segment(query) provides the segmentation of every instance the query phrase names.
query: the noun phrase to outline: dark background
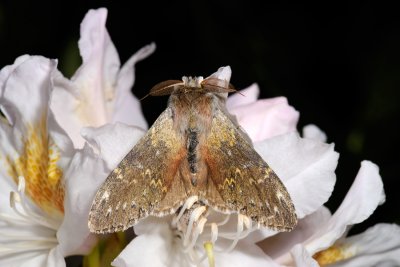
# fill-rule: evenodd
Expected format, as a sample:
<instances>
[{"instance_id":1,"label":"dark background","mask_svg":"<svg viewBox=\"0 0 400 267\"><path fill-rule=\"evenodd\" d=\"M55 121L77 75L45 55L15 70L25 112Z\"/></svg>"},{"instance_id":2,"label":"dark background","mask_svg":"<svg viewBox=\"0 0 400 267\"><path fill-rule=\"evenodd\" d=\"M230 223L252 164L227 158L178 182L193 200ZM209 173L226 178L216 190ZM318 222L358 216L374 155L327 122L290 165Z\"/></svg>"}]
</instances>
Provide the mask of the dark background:
<instances>
[{"instance_id":1,"label":"dark background","mask_svg":"<svg viewBox=\"0 0 400 267\"><path fill-rule=\"evenodd\" d=\"M71 75L76 67L80 65L77 47L80 23L88 9L105 6L109 10L107 28L123 62L141 47L153 41L157 44L157 52L137 65L136 80L134 91L137 96L144 96L155 83L169 79L180 79L181 75L208 76L221 66L230 65L233 71L232 82L239 89L256 82L260 85L262 98L284 95L301 114L299 128L313 122L327 133L329 142L334 142L340 155L335 190L327 205L334 211L341 202L359 169L361 160L368 159L379 164L388 200L365 222L355 227L352 232L359 232L378 222L399 222L400 216L398 202L397 184L399 161L399 135L396 127L399 123L400 55L400 23L398 9L393 6L373 5L365 3L326 6L281 4L269 5L248 1L219 1L185 2L167 1L146 3L130 1L71 1L44 3L37 1L2 1L0 5L0 67L11 64L17 56L24 54L37 54L60 59L60 67L66 75ZM144 99L143 107L146 118L152 123L165 107L167 97Z\"/></svg>"}]
</instances>

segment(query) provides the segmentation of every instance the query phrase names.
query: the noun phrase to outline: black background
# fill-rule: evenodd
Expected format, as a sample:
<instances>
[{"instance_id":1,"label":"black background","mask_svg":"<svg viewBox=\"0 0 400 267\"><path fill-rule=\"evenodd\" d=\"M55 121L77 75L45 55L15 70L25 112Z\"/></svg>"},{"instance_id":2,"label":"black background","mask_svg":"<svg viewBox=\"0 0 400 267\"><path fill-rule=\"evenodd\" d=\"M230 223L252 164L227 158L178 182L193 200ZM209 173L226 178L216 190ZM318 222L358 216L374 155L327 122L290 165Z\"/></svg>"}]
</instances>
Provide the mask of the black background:
<instances>
[{"instance_id":1,"label":"black background","mask_svg":"<svg viewBox=\"0 0 400 267\"><path fill-rule=\"evenodd\" d=\"M350 186L360 166L360 160L367 159L379 164L388 200L365 222L353 229L353 233L359 232L378 222L399 222L399 214L397 186L399 159L399 135L396 127L399 123L400 55L400 23L398 10L394 6L374 5L358 2L327 6L278 4L270 5L249 1L215 1L187 2L167 1L146 3L131 1L70 1L46 3L35 1L2 1L0 5L0 67L11 64L17 56L24 54L37 54L60 59L60 67L66 75L71 75L79 63L77 44L80 23L89 8L108 7L107 28L123 62L143 46L153 41L157 44L157 52L137 65L136 80L133 90L138 97L144 96L154 84L167 79L180 79L182 75L207 76L215 71L221 66L230 65L233 71L231 82L239 89L256 82L260 85L262 98L284 95L300 113L299 131L305 124L314 123L327 133L329 142L334 142L340 155L335 190L327 205L333 211L337 208ZM144 113L150 125L165 108L167 98L146 98L143 102Z\"/></svg>"}]
</instances>

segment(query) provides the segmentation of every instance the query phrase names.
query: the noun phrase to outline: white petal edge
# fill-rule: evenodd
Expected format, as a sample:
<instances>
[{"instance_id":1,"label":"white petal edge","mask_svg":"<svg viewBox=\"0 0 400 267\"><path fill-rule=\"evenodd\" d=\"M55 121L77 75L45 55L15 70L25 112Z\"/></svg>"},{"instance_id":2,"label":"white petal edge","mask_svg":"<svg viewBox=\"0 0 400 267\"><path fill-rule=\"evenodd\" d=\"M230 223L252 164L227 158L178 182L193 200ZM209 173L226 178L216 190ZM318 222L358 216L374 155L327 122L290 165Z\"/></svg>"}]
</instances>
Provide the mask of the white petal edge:
<instances>
[{"instance_id":1,"label":"white petal edge","mask_svg":"<svg viewBox=\"0 0 400 267\"><path fill-rule=\"evenodd\" d=\"M220 67L216 72L212 74L208 77L206 78L215 78L228 81L229 83L231 76L232 72L230 66L226 66L224 67Z\"/></svg>"},{"instance_id":2,"label":"white petal edge","mask_svg":"<svg viewBox=\"0 0 400 267\"><path fill-rule=\"evenodd\" d=\"M297 217L300 219L309 214L313 213L318 209L329 199L336 181L336 176L334 172L337 165L338 157L338 153L334 151L334 146L309 139L302 138L296 133L290 133L279 136L253 144L256 150L276 173L280 178L288 191L295 206ZM254 242L258 242L277 233L267 229L263 228L258 231L253 232L250 236Z\"/></svg>"},{"instance_id":3,"label":"white petal edge","mask_svg":"<svg viewBox=\"0 0 400 267\"><path fill-rule=\"evenodd\" d=\"M57 233L57 237L60 242L60 248L65 256L84 253L78 249L86 248L84 242L88 240L89 232L87 224L89 211L95 194L100 186L104 181L108 174L107 170L103 161L95 155L90 147L86 145L83 149L76 153L71 161L69 166L65 171L65 193L64 207L65 211L64 215L64 219Z\"/></svg>"},{"instance_id":4,"label":"white petal edge","mask_svg":"<svg viewBox=\"0 0 400 267\"><path fill-rule=\"evenodd\" d=\"M142 128L147 130L148 127L147 123L142 113L140 101L131 93L131 87L133 86L135 79L135 64L140 61L146 58L153 53L156 47L155 42L150 44L142 48L131 57L122 67L118 74L116 89L116 93L114 105L114 111L113 115L112 122L121 122L130 125L134 125Z\"/></svg>"},{"instance_id":5,"label":"white petal edge","mask_svg":"<svg viewBox=\"0 0 400 267\"><path fill-rule=\"evenodd\" d=\"M348 226L362 222L370 216L379 204L383 203L385 196L383 188L383 183L379 174L379 167L370 161L362 161L360 169L353 183L344 200L328 222L316 231L312 237L304 243L309 253L313 255L317 252L328 248L345 233Z\"/></svg>"},{"instance_id":6,"label":"white petal edge","mask_svg":"<svg viewBox=\"0 0 400 267\"><path fill-rule=\"evenodd\" d=\"M342 246L347 250L354 251L355 254L350 258L332 265L333 266L349 267L354 266L400 266L400 227L395 224L390 224L380 223L368 229L363 233L343 239L338 245Z\"/></svg>"},{"instance_id":7,"label":"white petal edge","mask_svg":"<svg viewBox=\"0 0 400 267\"><path fill-rule=\"evenodd\" d=\"M140 128L120 123L116 123L114 124L107 124L101 127L96 128L90 127L83 128L81 131L82 135L89 144L98 152L100 156L106 163L109 170L114 169L123 158L145 134L145 131Z\"/></svg>"},{"instance_id":8,"label":"white petal edge","mask_svg":"<svg viewBox=\"0 0 400 267\"><path fill-rule=\"evenodd\" d=\"M302 245L298 244L292 248L291 253L292 256L296 267L319 267L319 265L312 257Z\"/></svg>"},{"instance_id":9,"label":"white petal edge","mask_svg":"<svg viewBox=\"0 0 400 267\"><path fill-rule=\"evenodd\" d=\"M261 241L257 244L263 249L264 252L272 258L278 260L276 261L282 264L289 264L292 262L292 258L287 252L291 250L292 247L303 242L309 238L321 224L328 222L331 217L330 211L325 207L321 206L318 210L311 214L306 216L302 219L300 219L298 223L294 229L290 232L282 232Z\"/></svg>"},{"instance_id":10,"label":"white petal edge","mask_svg":"<svg viewBox=\"0 0 400 267\"><path fill-rule=\"evenodd\" d=\"M327 137L325 133L315 125L311 124L304 126L303 129L302 135L304 138L313 139L321 142L325 142L327 141Z\"/></svg>"}]
</instances>

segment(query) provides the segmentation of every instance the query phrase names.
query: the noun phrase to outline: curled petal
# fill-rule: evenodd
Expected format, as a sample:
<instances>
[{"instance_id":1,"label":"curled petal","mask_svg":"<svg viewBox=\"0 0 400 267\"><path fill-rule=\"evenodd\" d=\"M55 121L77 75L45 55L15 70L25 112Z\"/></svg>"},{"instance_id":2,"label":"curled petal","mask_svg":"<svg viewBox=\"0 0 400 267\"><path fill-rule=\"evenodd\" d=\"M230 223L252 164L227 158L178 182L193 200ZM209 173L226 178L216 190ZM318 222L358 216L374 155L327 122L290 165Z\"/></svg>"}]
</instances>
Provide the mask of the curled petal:
<instances>
[{"instance_id":1,"label":"curled petal","mask_svg":"<svg viewBox=\"0 0 400 267\"><path fill-rule=\"evenodd\" d=\"M133 147L137 142L145 133L145 131L138 127L130 126L120 123L114 124L107 124L101 127L96 128L88 127L82 129L81 134L87 141L91 145L99 152L100 156L106 163L110 171L115 168L122 159Z\"/></svg>"},{"instance_id":2,"label":"curled petal","mask_svg":"<svg viewBox=\"0 0 400 267\"><path fill-rule=\"evenodd\" d=\"M344 234L348 226L362 222L371 215L378 205L382 203L385 198L382 181L379 172L378 166L369 161L362 161L360 169L351 187L341 205L328 222L320 227L305 243L308 251L312 254L329 247Z\"/></svg>"},{"instance_id":3,"label":"curled petal","mask_svg":"<svg viewBox=\"0 0 400 267\"><path fill-rule=\"evenodd\" d=\"M216 72L212 74L208 77L206 78L215 78L223 80L230 81L232 71L231 70L230 66L225 66L227 67L220 67Z\"/></svg>"},{"instance_id":4,"label":"curled petal","mask_svg":"<svg viewBox=\"0 0 400 267\"><path fill-rule=\"evenodd\" d=\"M142 114L141 107L139 100L131 93L131 88L134 83L135 79L135 64L139 61L147 57L154 52L156 46L153 42L141 49L132 56L122 67L118 75L115 96L115 100L114 107L114 111L112 119L112 122L121 122L126 124L140 127L146 130L148 126L146 121ZM139 114L135 116L132 114Z\"/></svg>"},{"instance_id":5,"label":"curled petal","mask_svg":"<svg viewBox=\"0 0 400 267\"><path fill-rule=\"evenodd\" d=\"M305 138L317 140L321 142L325 142L327 141L327 137L326 134L315 125L311 124L307 125L303 128L303 137Z\"/></svg>"}]
</instances>

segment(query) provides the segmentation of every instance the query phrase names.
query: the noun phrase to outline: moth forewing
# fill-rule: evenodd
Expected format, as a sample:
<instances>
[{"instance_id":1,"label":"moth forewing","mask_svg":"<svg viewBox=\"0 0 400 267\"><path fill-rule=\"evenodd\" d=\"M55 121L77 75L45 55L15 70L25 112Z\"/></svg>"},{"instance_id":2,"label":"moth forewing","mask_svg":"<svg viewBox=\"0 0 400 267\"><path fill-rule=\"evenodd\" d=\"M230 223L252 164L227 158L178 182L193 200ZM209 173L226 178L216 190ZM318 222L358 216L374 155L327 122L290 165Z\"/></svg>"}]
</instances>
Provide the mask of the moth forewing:
<instances>
[{"instance_id":1,"label":"moth forewing","mask_svg":"<svg viewBox=\"0 0 400 267\"><path fill-rule=\"evenodd\" d=\"M167 108L159 117L146 134L133 148L110 174L95 196L89 215L88 225L90 230L97 233L106 233L123 230L133 225L140 219L152 214L155 209L160 210L159 205L165 198L174 183L174 179L181 160L184 156L184 147L182 141L173 128L172 113L171 109ZM172 205L167 209L163 209L164 214L170 213L177 209L186 196L177 194L174 201L168 203ZM174 193L184 193L174 189Z\"/></svg>"},{"instance_id":2,"label":"moth forewing","mask_svg":"<svg viewBox=\"0 0 400 267\"><path fill-rule=\"evenodd\" d=\"M285 187L275 173L253 148L251 143L245 138L246 134L241 131L222 110L216 108L213 115L210 132L206 141L203 145L204 149L201 150L209 168L209 183L214 185L214 187L223 201L214 201L215 197L207 197L208 203L217 210L225 212L236 212L248 216L254 221L266 227L281 231L289 231L296 225L297 221L294 206L288 193ZM211 188L207 195L218 195Z\"/></svg>"}]
</instances>

